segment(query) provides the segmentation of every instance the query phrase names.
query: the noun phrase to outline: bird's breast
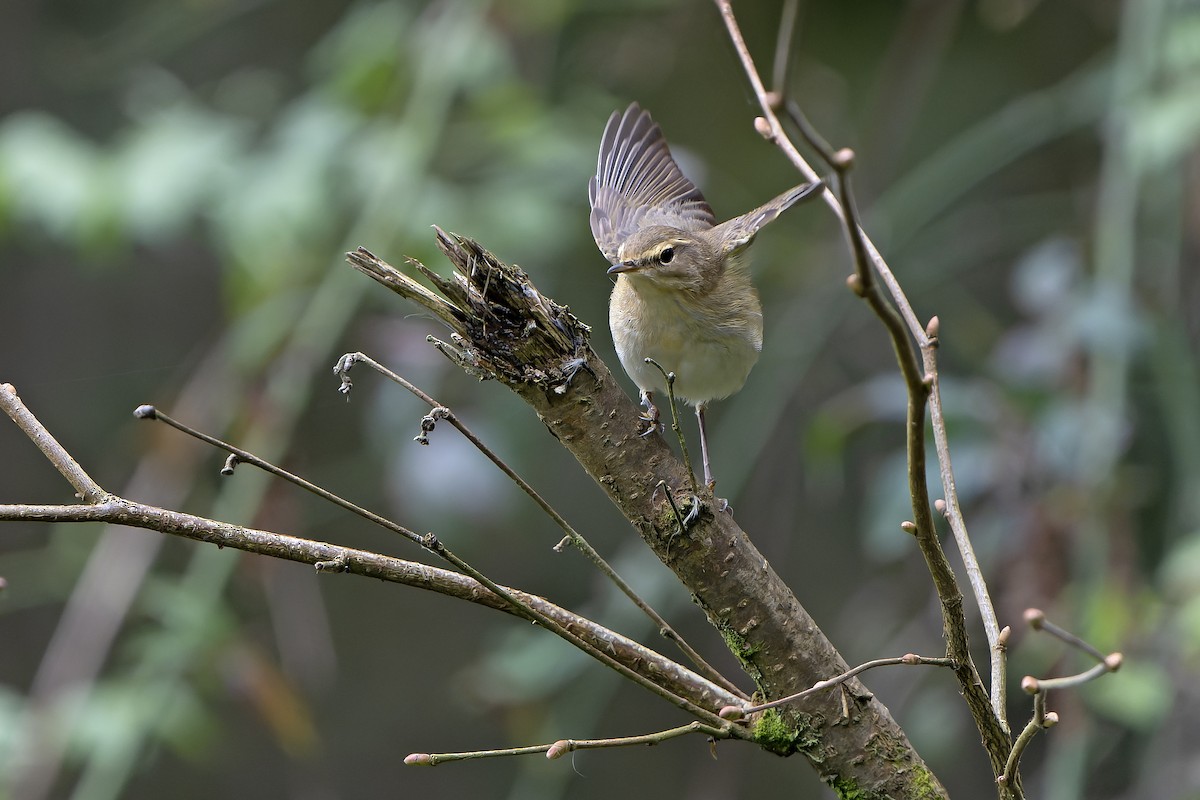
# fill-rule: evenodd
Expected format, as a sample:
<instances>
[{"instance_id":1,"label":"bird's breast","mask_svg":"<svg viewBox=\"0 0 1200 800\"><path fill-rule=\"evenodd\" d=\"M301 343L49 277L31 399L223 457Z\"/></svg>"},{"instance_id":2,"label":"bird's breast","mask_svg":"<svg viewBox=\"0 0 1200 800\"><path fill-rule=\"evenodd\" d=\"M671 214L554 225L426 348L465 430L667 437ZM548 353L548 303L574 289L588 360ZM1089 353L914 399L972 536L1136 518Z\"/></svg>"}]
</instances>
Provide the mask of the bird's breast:
<instances>
[{"instance_id":1,"label":"bird's breast","mask_svg":"<svg viewBox=\"0 0 1200 800\"><path fill-rule=\"evenodd\" d=\"M676 375L675 390L677 395L695 404L725 397L740 390L758 358L762 343L762 313L757 296L747 279L744 285L721 287L701 297L691 296L684 292L656 287L645 280L621 274L614 288L610 304L610 325L616 350L624 368L642 391L665 391L666 387L661 371L644 361L651 358Z\"/></svg>"}]
</instances>

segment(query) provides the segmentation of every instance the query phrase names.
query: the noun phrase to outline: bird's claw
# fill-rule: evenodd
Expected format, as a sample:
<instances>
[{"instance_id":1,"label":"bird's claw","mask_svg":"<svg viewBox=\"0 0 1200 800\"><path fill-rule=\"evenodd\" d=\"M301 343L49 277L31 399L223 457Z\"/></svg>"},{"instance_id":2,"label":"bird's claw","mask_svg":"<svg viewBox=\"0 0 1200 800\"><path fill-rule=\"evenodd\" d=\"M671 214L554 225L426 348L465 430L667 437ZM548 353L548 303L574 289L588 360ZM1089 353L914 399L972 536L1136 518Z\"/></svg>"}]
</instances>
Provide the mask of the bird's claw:
<instances>
[{"instance_id":1,"label":"bird's claw","mask_svg":"<svg viewBox=\"0 0 1200 800\"><path fill-rule=\"evenodd\" d=\"M649 436L655 433L665 433L665 427L656 416L652 417L647 414L642 414L639 418L645 425L645 429L640 431L639 435L643 437Z\"/></svg>"},{"instance_id":2,"label":"bird's claw","mask_svg":"<svg viewBox=\"0 0 1200 800\"><path fill-rule=\"evenodd\" d=\"M682 520L683 526L685 530L691 527L698 519L703 508L703 504L699 496L693 494L690 499L690 507L687 513Z\"/></svg>"},{"instance_id":3,"label":"bird's claw","mask_svg":"<svg viewBox=\"0 0 1200 800\"><path fill-rule=\"evenodd\" d=\"M649 436L656 432L661 433L665 432L665 428L660 419L660 414L658 409L650 399L648 395L643 394L642 399L642 403L646 410L640 416L640 420L646 424L646 429L640 432L640 436Z\"/></svg>"}]
</instances>

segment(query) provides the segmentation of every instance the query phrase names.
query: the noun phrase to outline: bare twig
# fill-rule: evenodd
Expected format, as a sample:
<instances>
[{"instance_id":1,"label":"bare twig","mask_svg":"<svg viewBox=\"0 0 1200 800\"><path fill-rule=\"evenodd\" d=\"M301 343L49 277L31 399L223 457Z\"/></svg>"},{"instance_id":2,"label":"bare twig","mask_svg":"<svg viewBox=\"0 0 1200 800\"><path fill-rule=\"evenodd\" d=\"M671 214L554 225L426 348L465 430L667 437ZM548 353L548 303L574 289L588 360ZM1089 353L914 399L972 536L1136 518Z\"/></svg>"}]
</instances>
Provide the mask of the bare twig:
<instances>
[{"instance_id":1,"label":"bare twig","mask_svg":"<svg viewBox=\"0 0 1200 800\"><path fill-rule=\"evenodd\" d=\"M355 363L362 362L405 389L440 412L439 416L454 427L499 469L515 483L563 530L569 540L588 559L657 626L660 635L674 642L704 676L733 693L745 698L746 694L707 662L690 644L620 576L580 533L573 528L536 490L481 440L449 409L407 380L364 354L357 352L344 355L338 361L334 371L342 380L341 392L348 393L352 384L347 373Z\"/></svg>"},{"instance_id":2,"label":"bare twig","mask_svg":"<svg viewBox=\"0 0 1200 800\"><path fill-rule=\"evenodd\" d=\"M842 684L847 680L871 669L884 666L909 665L925 665L945 667L955 666L951 659L942 657L925 657L910 653L903 656L877 659L863 663L837 676L817 683L807 690L766 703L745 707L735 707L731 709L722 709L721 716L729 719L731 713L736 712L743 716L791 703L813 694Z\"/></svg>"},{"instance_id":3,"label":"bare twig","mask_svg":"<svg viewBox=\"0 0 1200 800\"><path fill-rule=\"evenodd\" d=\"M496 583L453 552L432 532L422 536L392 521L377 515L248 452L203 433L192 429L148 405L142 405L135 410L135 415L141 418L161 421L187 434L233 454L241 461L255 466L305 489L334 504L387 529L400 534L451 564L481 584L511 606L515 612L554 632L595 659L607 665L631 680L701 719L720 720L714 713L663 687L609 656L606 652L561 626L557 620L540 612L504 587Z\"/></svg>"},{"instance_id":4,"label":"bare twig","mask_svg":"<svg viewBox=\"0 0 1200 800\"><path fill-rule=\"evenodd\" d=\"M893 273L861 226L856 226L852 242L857 241L864 251L863 255L883 281L910 333L921 351L925 374L932 376L928 399L944 495L948 504L947 516L983 621L992 656L991 693L993 713L1006 730L1002 655L1004 649L996 647L999 627L992 603L963 521L951 464L936 363L936 330L931 334L923 328ZM762 109L766 137L780 148L802 175L812 181L818 175L785 133L776 111L781 100L766 91L743 39L731 6L727 0L715 0ZM797 103L787 99L782 100L788 117L811 147L828 163L833 165L837 157L835 151L808 122ZM836 216L845 224L846 210L828 185L823 194L827 204Z\"/></svg>"},{"instance_id":5,"label":"bare twig","mask_svg":"<svg viewBox=\"0 0 1200 800\"><path fill-rule=\"evenodd\" d=\"M30 435L60 472L95 487L96 504L78 506L0 506L0 520L81 521L99 521L147 527L169 533L183 533L188 530L205 529L211 536L190 537L236 547L235 543L221 541L234 527L199 518L144 506L107 494L96 485L25 407L10 384L5 384L0 392L0 404ZM691 700L657 684L611 656L605 650L573 632L508 589L493 582L450 551L433 535L420 536L407 529L344 500L250 453L189 428L147 405L137 409L138 417L159 420L235 455L240 461L260 467L361 516L409 538L453 564L510 606L513 611L542 625L630 679L698 717L720 725L719 717ZM325 552L312 560L285 555L288 545L303 541L292 537L281 537L270 554L323 565L336 564L340 571L353 572L347 551ZM240 543L263 545L261 537L233 537ZM161 526L147 524L156 519Z\"/></svg>"},{"instance_id":6,"label":"bare twig","mask_svg":"<svg viewBox=\"0 0 1200 800\"><path fill-rule=\"evenodd\" d=\"M0 405L6 413L42 452L50 462L75 489L78 498L87 502L98 502L104 498L105 492L31 413L20 400L15 388L11 383L0 384Z\"/></svg>"},{"instance_id":7,"label":"bare twig","mask_svg":"<svg viewBox=\"0 0 1200 800\"><path fill-rule=\"evenodd\" d=\"M1037 679L1031 676L1026 676L1022 683L1023 688L1031 692L1044 692L1056 689L1074 688L1092 681L1106 674L1117 671L1123 660L1121 653L1114 653L1107 657L1104 661L1085 671L1074 675L1047 679Z\"/></svg>"},{"instance_id":8,"label":"bare twig","mask_svg":"<svg viewBox=\"0 0 1200 800\"><path fill-rule=\"evenodd\" d=\"M1025 621L1033 630L1042 631L1083 652L1102 662L1106 661L1107 656L1085 640L1049 621L1041 609L1030 608L1025 611L1023 615Z\"/></svg>"},{"instance_id":9,"label":"bare twig","mask_svg":"<svg viewBox=\"0 0 1200 800\"><path fill-rule=\"evenodd\" d=\"M1004 770L997 778L997 783L1003 787L1016 776L1021 756L1027 745L1040 730L1051 727L1058 722L1057 714L1045 710L1047 692L1054 689L1074 688L1119 669L1124 659L1120 653L1104 654L1083 639L1048 621L1041 610L1032 608L1025 611L1024 618L1032 629L1045 632L1071 646L1097 659L1099 663L1093 668L1075 675L1057 678L1043 679L1027 676L1022 679L1021 686L1024 691L1033 696L1033 714L1030 721L1018 736L1007 758ZM1007 627L1001 638L1007 639Z\"/></svg>"},{"instance_id":10,"label":"bare twig","mask_svg":"<svg viewBox=\"0 0 1200 800\"><path fill-rule=\"evenodd\" d=\"M1018 736L1011 749L1003 770L996 778L997 784L1003 787L1007 786L1017 774L1020 759L1025 749L1036 734L1045 728L1057 722L1057 715L1053 715L1051 719L1047 719L1047 714L1045 710L1045 693L1037 693L1034 697L1034 710L1031 719Z\"/></svg>"},{"instance_id":11,"label":"bare twig","mask_svg":"<svg viewBox=\"0 0 1200 800\"><path fill-rule=\"evenodd\" d=\"M798 0L785 0L777 35L773 75L773 95L777 103L786 98L788 74L792 45L795 33L799 4Z\"/></svg>"},{"instance_id":12,"label":"bare twig","mask_svg":"<svg viewBox=\"0 0 1200 800\"><path fill-rule=\"evenodd\" d=\"M713 725L724 724L710 709L740 701L739 697L637 643L532 595L468 575L351 548L233 525L130 501L100 490L97 503L69 505L0 504L0 521L79 522L101 522L143 528L258 554L317 565L326 570L350 573L432 590L529 618L636 682ZM51 443L54 439L24 406L10 384L0 387L0 404L14 419L20 416L37 438ZM68 453L56 442L42 449L56 467L73 462ZM249 464L262 460L242 450L236 455ZM430 548L429 537L421 537L423 546Z\"/></svg>"},{"instance_id":13,"label":"bare twig","mask_svg":"<svg viewBox=\"0 0 1200 800\"><path fill-rule=\"evenodd\" d=\"M1089 682L1105 674L1119 670L1123 662L1123 655L1118 652L1105 654L1085 640L1046 619L1044 612L1038 609L1031 608L1024 611L1024 619L1032 629L1046 633L1097 660L1098 665L1084 672L1070 676L1046 679L1040 679L1027 675L1022 682L1022 688L1027 692L1033 694L1053 689L1070 688Z\"/></svg>"},{"instance_id":14,"label":"bare twig","mask_svg":"<svg viewBox=\"0 0 1200 800\"><path fill-rule=\"evenodd\" d=\"M733 727L726 723L718 727L698 722L692 723L652 733L633 736L588 740L561 739L553 743L525 747L438 754L416 753L408 755L403 761L409 765L434 766L443 763L466 760L544 753L548 759L556 759L568 753L579 750L648 745L652 746L672 739L694 733L702 733L713 739L731 738Z\"/></svg>"},{"instance_id":15,"label":"bare twig","mask_svg":"<svg viewBox=\"0 0 1200 800\"><path fill-rule=\"evenodd\" d=\"M646 357L644 362L653 366L662 374L667 388L668 402L671 410L672 422L672 429L678 438L682 456L691 485L693 494L698 496L699 492L697 483L690 459L687 443L680 424L674 386L676 376L674 372L669 372L658 362L654 358Z\"/></svg>"},{"instance_id":16,"label":"bare twig","mask_svg":"<svg viewBox=\"0 0 1200 800\"><path fill-rule=\"evenodd\" d=\"M161 422L185 434L231 454L221 472L227 476L232 474L237 463L246 463L291 483L373 523L402 536L415 544L424 546L424 537L407 528L357 505L248 451L197 430L169 416L152 405L141 405L135 409L134 414L136 418Z\"/></svg>"}]
</instances>

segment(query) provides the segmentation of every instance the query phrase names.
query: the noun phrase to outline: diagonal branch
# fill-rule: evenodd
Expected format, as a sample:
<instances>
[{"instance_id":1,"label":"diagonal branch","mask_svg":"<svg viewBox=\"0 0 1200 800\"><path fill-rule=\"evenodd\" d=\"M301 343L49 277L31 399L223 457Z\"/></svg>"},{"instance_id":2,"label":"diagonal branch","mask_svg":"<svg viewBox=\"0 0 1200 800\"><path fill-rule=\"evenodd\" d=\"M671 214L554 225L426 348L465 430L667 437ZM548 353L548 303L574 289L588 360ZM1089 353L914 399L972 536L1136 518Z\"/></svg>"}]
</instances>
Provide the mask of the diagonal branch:
<instances>
[{"instance_id":1,"label":"diagonal branch","mask_svg":"<svg viewBox=\"0 0 1200 800\"><path fill-rule=\"evenodd\" d=\"M740 698L654 651L589 620L528 593L494 584L486 586L473 576L370 552L283 534L247 528L127 500L106 492L94 483L24 405L11 384L0 384L0 406L41 448L49 461L61 471L76 470L75 479L95 485L96 502L68 505L0 504L0 521L75 522L98 522L141 528L262 555L310 564L322 571L345 572L421 588L494 608L524 618L533 617L550 631L644 685L670 696L666 698L718 726L724 722L709 710L740 702Z\"/></svg>"},{"instance_id":2,"label":"diagonal branch","mask_svg":"<svg viewBox=\"0 0 1200 800\"><path fill-rule=\"evenodd\" d=\"M550 431L600 485L658 557L681 580L767 700L792 695L829 676L845 673L849 667L732 517L705 510L682 535L671 505L682 506L691 496L686 472L661 435L640 436L639 410L588 344L589 330L563 307L541 294L522 270L502 262L474 241L438 230L438 245L457 270L447 279L416 265L456 310L445 314L454 332L439 348L475 376L499 380L529 404ZM751 719L751 735L763 747L780 754L805 753L824 780L844 793L853 789L862 797L903 797L942 796L940 787L884 706L855 677L845 682L845 697L812 696ZM414 281L363 249L347 255L352 265L410 300L426 305L430 301ZM887 751L889 759L863 759L861 753Z\"/></svg>"},{"instance_id":3,"label":"diagonal branch","mask_svg":"<svg viewBox=\"0 0 1200 800\"><path fill-rule=\"evenodd\" d=\"M348 394L352 386L348 373L355 363L363 362L432 407L433 412L422 421L422 433L417 440L427 444L426 434L432 430L434 418L444 419L454 427L543 510L566 535L565 541L569 541L639 609L656 625L660 635L674 642L704 676L733 693L745 697L745 693L712 666L652 607L626 582L585 538L525 480L480 439L453 412L403 377L362 353L356 352L343 355L338 361L334 371L342 380L341 393Z\"/></svg>"},{"instance_id":4,"label":"diagonal branch","mask_svg":"<svg viewBox=\"0 0 1200 800\"><path fill-rule=\"evenodd\" d=\"M403 526L354 504L337 495L251 453L189 427L148 405L142 405L135 410L135 417L161 421L182 432L231 453L222 473L232 474L236 465L244 462L285 480L375 524L400 535L446 561L476 581L507 604L514 612L547 629L579 648L592 658L612 668L634 682L694 715L712 722L720 720L712 710L698 706L686 698L674 694L622 663L610 657L604 649L595 647L552 618L527 605L505 587L499 585L453 552L434 534L419 535ZM340 561L316 563L317 570L344 571Z\"/></svg>"}]
</instances>

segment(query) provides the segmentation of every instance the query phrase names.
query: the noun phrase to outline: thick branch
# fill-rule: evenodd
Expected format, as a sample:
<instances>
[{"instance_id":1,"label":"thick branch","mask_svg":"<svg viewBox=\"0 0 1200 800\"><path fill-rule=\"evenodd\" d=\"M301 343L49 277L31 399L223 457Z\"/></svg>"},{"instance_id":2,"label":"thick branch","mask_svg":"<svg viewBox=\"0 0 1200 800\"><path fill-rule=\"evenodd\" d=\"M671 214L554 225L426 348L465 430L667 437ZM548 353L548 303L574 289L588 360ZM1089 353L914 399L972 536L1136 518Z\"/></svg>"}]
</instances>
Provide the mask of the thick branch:
<instances>
[{"instance_id":1,"label":"thick branch","mask_svg":"<svg viewBox=\"0 0 1200 800\"><path fill-rule=\"evenodd\" d=\"M690 492L686 472L661 435L639 436L639 410L588 344L589 330L562 306L541 295L520 269L502 263L474 241L437 230L438 245L458 269L449 280L417 266L446 298L430 299L428 291L363 249L348 255L352 265L400 294L430 309L453 327L454 335L440 349L474 375L498 379L530 404L550 431L606 492L660 559L679 577L768 700L794 694L849 668L791 592L728 514L711 514L711 501L694 526L682 531L665 493L654 489L662 480L684 505ZM888 712L855 678L846 682L847 707L835 696L810 697L787 707L784 726L758 726L758 743L779 754L804 752L826 781L842 791L854 787L861 797L915 797L937 784ZM888 753L887 759L863 759L863 753Z\"/></svg>"}]
</instances>

